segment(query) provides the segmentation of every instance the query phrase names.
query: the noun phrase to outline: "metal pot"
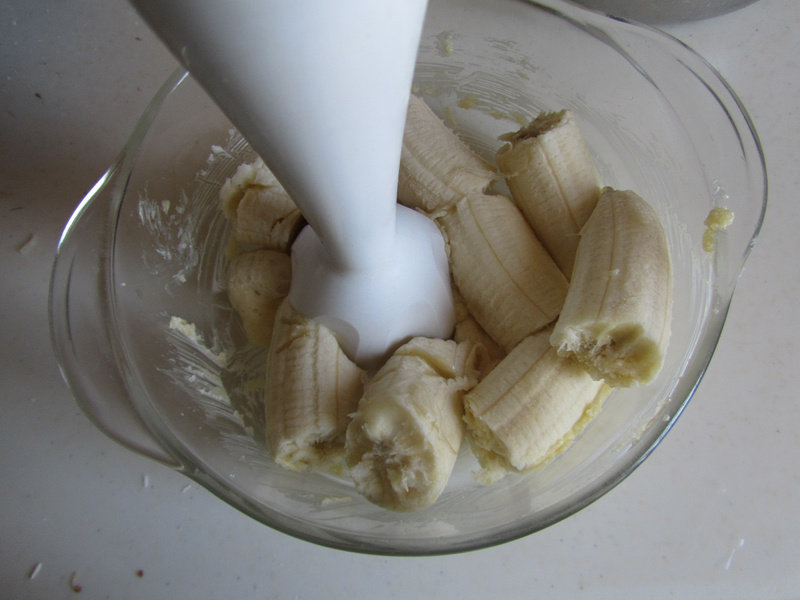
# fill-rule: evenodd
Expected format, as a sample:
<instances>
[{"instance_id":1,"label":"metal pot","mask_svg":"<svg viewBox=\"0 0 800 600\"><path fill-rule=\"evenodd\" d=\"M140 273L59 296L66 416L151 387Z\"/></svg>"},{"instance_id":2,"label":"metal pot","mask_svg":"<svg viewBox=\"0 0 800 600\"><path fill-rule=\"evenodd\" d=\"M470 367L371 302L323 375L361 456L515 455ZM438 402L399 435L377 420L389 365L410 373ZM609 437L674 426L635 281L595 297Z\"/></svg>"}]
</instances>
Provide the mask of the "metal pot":
<instances>
[{"instance_id":1,"label":"metal pot","mask_svg":"<svg viewBox=\"0 0 800 600\"><path fill-rule=\"evenodd\" d=\"M720 15L736 10L752 3L757 0L573 0L589 8L599 10L612 16L627 18L649 24L663 24L698 20Z\"/></svg>"}]
</instances>

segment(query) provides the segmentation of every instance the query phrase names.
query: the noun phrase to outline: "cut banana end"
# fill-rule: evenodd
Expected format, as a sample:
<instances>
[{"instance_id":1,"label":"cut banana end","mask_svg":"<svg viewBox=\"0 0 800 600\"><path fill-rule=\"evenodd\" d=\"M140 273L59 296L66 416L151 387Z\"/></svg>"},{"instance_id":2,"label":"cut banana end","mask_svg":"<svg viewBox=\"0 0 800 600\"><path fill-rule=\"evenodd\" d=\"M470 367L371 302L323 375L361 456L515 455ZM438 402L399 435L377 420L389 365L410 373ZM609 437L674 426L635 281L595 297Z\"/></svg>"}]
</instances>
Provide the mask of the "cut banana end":
<instances>
[{"instance_id":1,"label":"cut banana end","mask_svg":"<svg viewBox=\"0 0 800 600\"><path fill-rule=\"evenodd\" d=\"M232 222L234 239L241 244L278 250L286 252L304 224L303 216L287 193L260 158L252 163L241 165L233 176L224 183L220 191L220 201L223 213Z\"/></svg>"},{"instance_id":2,"label":"cut banana end","mask_svg":"<svg viewBox=\"0 0 800 600\"><path fill-rule=\"evenodd\" d=\"M653 379L661 369L670 335L672 304L672 271L666 234L658 216L650 205L633 192L605 188L592 215L582 231L569 291L551 337L551 342L560 355L574 357L596 378L601 378L614 387L647 383Z\"/></svg>"},{"instance_id":3,"label":"cut banana end","mask_svg":"<svg viewBox=\"0 0 800 600\"><path fill-rule=\"evenodd\" d=\"M477 378L474 348L470 345L437 339L414 338L396 351L366 386L358 410L347 428L346 445L346 461L357 490L371 503L396 511L411 511L428 507L440 496L448 481L462 442L464 430L462 397L464 392L474 384Z\"/></svg>"},{"instance_id":4,"label":"cut banana end","mask_svg":"<svg viewBox=\"0 0 800 600\"><path fill-rule=\"evenodd\" d=\"M509 199L502 196L484 196L465 197L437 219L444 234L448 247L452 277L470 313L487 333L507 352L523 339L554 321L559 313L567 292L568 281L538 240L520 212Z\"/></svg>"},{"instance_id":5,"label":"cut banana end","mask_svg":"<svg viewBox=\"0 0 800 600\"><path fill-rule=\"evenodd\" d=\"M502 138L509 142L500 148L495 157L500 171L505 177L513 198L546 248L568 278L572 271L581 229L594 209L601 190L600 178L576 120L569 111L542 113L527 126Z\"/></svg>"},{"instance_id":6,"label":"cut banana end","mask_svg":"<svg viewBox=\"0 0 800 600\"><path fill-rule=\"evenodd\" d=\"M482 468L479 479L487 483L499 479L509 471L523 472L545 464L567 447L600 407L611 389L602 382L595 380L576 362L570 359L559 357L549 342L550 330L546 329L525 339L476 386L465 395L465 419L471 447Z\"/></svg>"},{"instance_id":7,"label":"cut banana end","mask_svg":"<svg viewBox=\"0 0 800 600\"><path fill-rule=\"evenodd\" d=\"M267 376L264 400L267 447L276 462L286 468L299 471L321 470L342 473L344 469L344 434L351 415L356 409L363 390L365 373L347 358L331 331L294 310L285 299L278 310L267 360Z\"/></svg>"},{"instance_id":8,"label":"cut banana end","mask_svg":"<svg viewBox=\"0 0 800 600\"><path fill-rule=\"evenodd\" d=\"M246 334L252 344L260 346L268 346L272 333L273 325L278 308L288 293L291 280L291 261L287 253L263 249L241 253L233 259L229 268L227 293L232 306L240 317Z\"/></svg>"},{"instance_id":9,"label":"cut banana end","mask_svg":"<svg viewBox=\"0 0 800 600\"><path fill-rule=\"evenodd\" d=\"M421 98L412 95L409 104L403 141L399 175L398 200L402 204L430 214L457 201L464 196L484 193L497 177L495 169L464 144L427 105Z\"/></svg>"}]
</instances>

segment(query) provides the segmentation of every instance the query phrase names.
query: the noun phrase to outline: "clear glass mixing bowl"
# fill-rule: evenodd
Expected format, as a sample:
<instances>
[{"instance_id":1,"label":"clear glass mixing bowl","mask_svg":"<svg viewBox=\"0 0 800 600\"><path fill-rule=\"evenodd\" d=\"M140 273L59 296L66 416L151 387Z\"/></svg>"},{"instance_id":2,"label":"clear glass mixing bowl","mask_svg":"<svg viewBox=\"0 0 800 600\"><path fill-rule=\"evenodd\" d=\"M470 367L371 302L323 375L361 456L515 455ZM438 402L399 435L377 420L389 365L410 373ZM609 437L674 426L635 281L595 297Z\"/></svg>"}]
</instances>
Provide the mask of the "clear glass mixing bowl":
<instances>
[{"instance_id":1,"label":"clear glass mixing bowl","mask_svg":"<svg viewBox=\"0 0 800 600\"><path fill-rule=\"evenodd\" d=\"M415 555L455 552L492 545L527 535L567 517L607 492L641 463L672 426L696 388L714 352L739 273L759 229L766 205L766 178L762 151L748 116L730 88L704 60L678 42L655 30L615 21L558 0L531 3L514 0L431 0L416 72L415 89L481 153L490 158L500 143L497 138L544 109L568 108L577 115L606 184L636 190L656 207L666 226L674 262L675 294L673 333L663 373L650 386L613 392L603 409L571 447L546 467L484 487L473 479L476 464L466 445L446 490L433 507L410 515L385 511L363 500L346 478L291 473L273 464L262 443L263 417L259 409L265 352L248 348L224 292L230 229L216 206L219 187L241 162L255 158L249 147L190 77L176 72L155 95L116 162L81 202L60 239L51 282L51 337L62 372L81 407L100 429L134 450L176 468L254 519L281 531L322 545L362 552ZM709 255L700 248L705 218L710 209L723 204L735 212L735 220Z\"/></svg>"}]
</instances>

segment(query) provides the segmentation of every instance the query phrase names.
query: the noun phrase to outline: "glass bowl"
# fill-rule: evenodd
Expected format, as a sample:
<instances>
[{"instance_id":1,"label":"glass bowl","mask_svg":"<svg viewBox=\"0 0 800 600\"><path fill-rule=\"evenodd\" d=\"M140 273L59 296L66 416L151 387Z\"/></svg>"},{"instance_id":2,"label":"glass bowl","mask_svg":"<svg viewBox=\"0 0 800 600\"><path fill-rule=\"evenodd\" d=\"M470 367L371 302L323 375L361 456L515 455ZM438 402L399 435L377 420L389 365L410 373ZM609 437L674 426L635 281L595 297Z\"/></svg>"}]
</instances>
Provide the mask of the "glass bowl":
<instances>
[{"instance_id":1,"label":"glass bowl","mask_svg":"<svg viewBox=\"0 0 800 600\"><path fill-rule=\"evenodd\" d=\"M264 351L249 348L224 292L231 230L218 209L218 188L240 163L255 159L251 148L190 77L178 71L165 82L146 110L116 162L86 196L68 222L59 243L52 276L50 305L53 346L64 376L80 406L99 428L131 449L177 469L262 524L318 544L359 552L410 555L449 553L489 546L530 534L571 515L611 489L643 461L673 425L697 387L715 349L738 276L759 229L766 205L766 174L761 147L743 106L714 69L685 46L656 30L617 21L558 0L531 3L514 0L431 0L416 71L414 89L483 156L490 158L501 143L497 138L543 110L567 108L576 114L606 185L633 189L653 204L665 223L674 263L675 291L673 333L661 376L645 387L614 391L597 417L564 453L542 468L486 486L473 478L477 464L465 444L447 488L433 507L405 515L383 510L362 499L346 477L288 472L273 463L264 446L260 394L263 387ZM719 236L714 253L702 251L704 218L717 205L734 210L735 222Z\"/></svg>"}]
</instances>

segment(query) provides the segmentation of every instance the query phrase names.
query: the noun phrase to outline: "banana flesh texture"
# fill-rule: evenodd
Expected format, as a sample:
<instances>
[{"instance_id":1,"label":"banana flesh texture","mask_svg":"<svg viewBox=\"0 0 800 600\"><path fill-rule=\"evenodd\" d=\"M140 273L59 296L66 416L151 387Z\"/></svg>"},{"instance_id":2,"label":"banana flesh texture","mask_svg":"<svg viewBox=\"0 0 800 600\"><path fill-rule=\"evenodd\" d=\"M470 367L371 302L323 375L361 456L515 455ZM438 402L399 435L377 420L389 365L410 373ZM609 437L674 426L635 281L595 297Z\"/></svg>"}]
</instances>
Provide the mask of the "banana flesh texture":
<instances>
[{"instance_id":1,"label":"banana flesh texture","mask_svg":"<svg viewBox=\"0 0 800 600\"><path fill-rule=\"evenodd\" d=\"M341 473L344 468L344 443L346 427L361 398L365 377L364 372L345 355L332 332L323 326L295 311L286 298L278 309L267 359L267 373L264 399L267 446L274 460L283 467L298 471L320 470Z\"/></svg>"},{"instance_id":2,"label":"banana flesh texture","mask_svg":"<svg viewBox=\"0 0 800 600\"><path fill-rule=\"evenodd\" d=\"M227 218L234 219L239 202L246 190L251 187L260 187L264 188L281 186L274 175L265 164L262 159L257 157L253 162L240 164L233 175L222 184L219 194L221 210Z\"/></svg>"},{"instance_id":3,"label":"banana flesh texture","mask_svg":"<svg viewBox=\"0 0 800 600\"><path fill-rule=\"evenodd\" d=\"M464 435L462 395L477 381L474 350L471 345L431 338L414 338L396 350L365 388L359 407L347 429L346 442L346 460L356 488L369 501L382 507L397 511L419 510L431 505L444 490L456 460Z\"/></svg>"},{"instance_id":4,"label":"banana flesh texture","mask_svg":"<svg viewBox=\"0 0 800 600\"><path fill-rule=\"evenodd\" d=\"M569 291L550 340L560 355L575 357L594 377L603 379L612 386L629 386L650 382L661 369L670 335L672 300L672 272L666 233L654 209L632 191L621 191L605 188L582 232Z\"/></svg>"},{"instance_id":5,"label":"banana flesh texture","mask_svg":"<svg viewBox=\"0 0 800 600\"><path fill-rule=\"evenodd\" d=\"M453 280L470 313L495 342L507 352L523 339L554 321L558 315L567 293L568 281L536 237L520 212L508 198L497 194L464 197L437 219L446 240Z\"/></svg>"},{"instance_id":6,"label":"banana flesh texture","mask_svg":"<svg viewBox=\"0 0 800 600\"><path fill-rule=\"evenodd\" d=\"M252 163L240 165L234 175L225 182L220 191L220 203L222 211L232 224L234 239L241 244L278 250L288 252L291 244L305 222L302 214L288 194L259 157Z\"/></svg>"},{"instance_id":7,"label":"banana flesh texture","mask_svg":"<svg viewBox=\"0 0 800 600\"><path fill-rule=\"evenodd\" d=\"M483 379L464 396L465 418L472 448L484 472L482 476L491 482L509 471L527 471L548 462L576 436L600 406L611 389L601 381L594 380L581 365L571 359L559 357L549 341L550 329L545 329L523 340Z\"/></svg>"},{"instance_id":8,"label":"banana flesh texture","mask_svg":"<svg viewBox=\"0 0 800 600\"><path fill-rule=\"evenodd\" d=\"M481 378L490 372L506 355L502 348L491 338L469 312L463 300L454 288L453 293L455 308L455 322L453 334L453 338L456 342L472 344L476 351L478 357L476 365Z\"/></svg>"},{"instance_id":9,"label":"banana flesh texture","mask_svg":"<svg viewBox=\"0 0 800 600\"><path fill-rule=\"evenodd\" d=\"M250 188L245 191L237 208L234 224L234 237L240 243L279 250L287 252L305 222L300 211L282 188Z\"/></svg>"},{"instance_id":10,"label":"banana flesh texture","mask_svg":"<svg viewBox=\"0 0 800 600\"><path fill-rule=\"evenodd\" d=\"M495 168L479 157L459 139L429 107L422 99L412 94L409 102L401 155L398 190L398 199L400 203L429 214L451 205L465 196L484 193L498 177Z\"/></svg>"},{"instance_id":11,"label":"banana flesh texture","mask_svg":"<svg viewBox=\"0 0 800 600\"><path fill-rule=\"evenodd\" d=\"M564 110L557 112L543 112L527 126L503 138L509 142L499 149L495 157L498 167L505 178L514 201L518 205L540 240L567 277L571 275L581 229L593 211L601 190L600 178L576 120L569 111Z\"/></svg>"},{"instance_id":12,"label":"banana flesh texture","mask_svg":"<svg viewBox=\"0 0 800 600\"><path fill-rule=\"evenodd\" d=\"M239 316L246 334L251 343L258 346L267 346L270 340L276 313L283 300L288 294L291 278L291 263L289 255L285 253L266 249L242 252L232 260L229 267L227 294L231 304Z\"/></svg>"}]
</instances>

